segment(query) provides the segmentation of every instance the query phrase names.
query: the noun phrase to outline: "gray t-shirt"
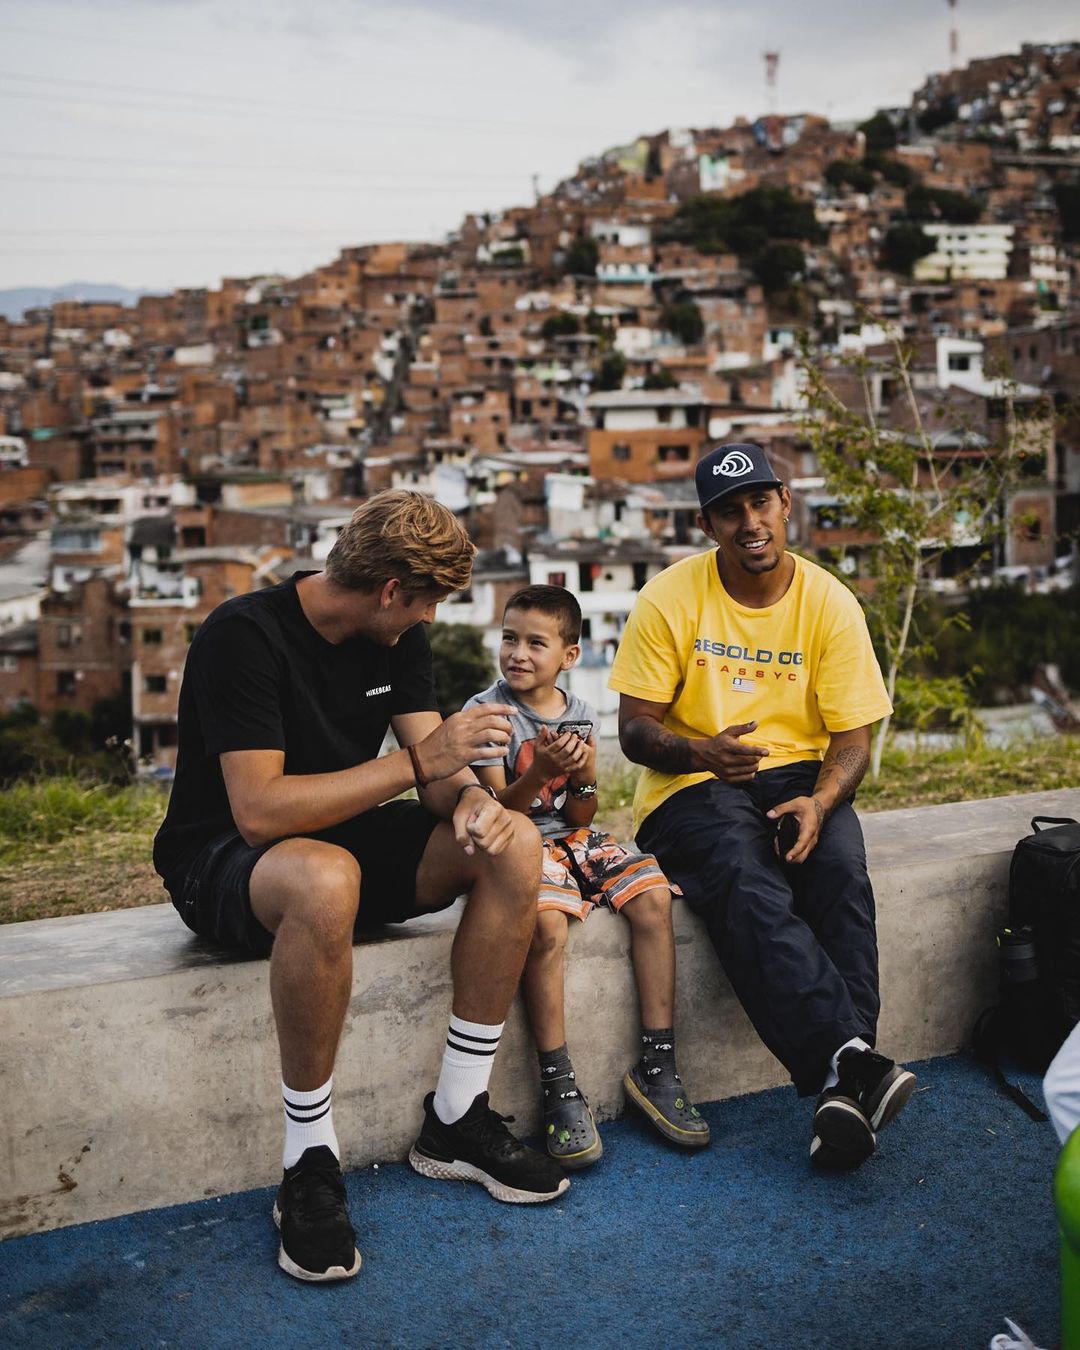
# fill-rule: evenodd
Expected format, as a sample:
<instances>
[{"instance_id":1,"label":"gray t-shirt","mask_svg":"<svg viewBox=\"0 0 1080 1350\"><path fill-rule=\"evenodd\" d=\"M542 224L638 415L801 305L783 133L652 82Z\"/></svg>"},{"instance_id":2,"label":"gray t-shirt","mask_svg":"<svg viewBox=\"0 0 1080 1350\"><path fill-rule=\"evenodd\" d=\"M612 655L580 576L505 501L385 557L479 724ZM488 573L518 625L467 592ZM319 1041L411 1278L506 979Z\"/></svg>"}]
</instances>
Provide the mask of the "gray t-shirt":
<instances>
[{"instance_id":1,"label":"gray t-shirt","mask_svg":"<svg viewBox=\"0 0 1080 1350\"><path fill-rule=\"evenodd\" d=\"M486 703L500 703L513 706L516 710L510 719L512 731L503 766L508 785L522 776L533 762L536 741L541 727L546 726L555 731L560 723L566 721L591 721L596 735L597 716L586 702L573 693L566 693L567 708L555 718L544 718L518 700L504 680L498 679L492 686L469 699L463 709ZM577 827L566 821L562 811L567 798L568 778L564 775L548 781L528 810L528 816L545 839L567 834ZM485 767L478 763L474 768Z\"/></svg>"}]
</instances>

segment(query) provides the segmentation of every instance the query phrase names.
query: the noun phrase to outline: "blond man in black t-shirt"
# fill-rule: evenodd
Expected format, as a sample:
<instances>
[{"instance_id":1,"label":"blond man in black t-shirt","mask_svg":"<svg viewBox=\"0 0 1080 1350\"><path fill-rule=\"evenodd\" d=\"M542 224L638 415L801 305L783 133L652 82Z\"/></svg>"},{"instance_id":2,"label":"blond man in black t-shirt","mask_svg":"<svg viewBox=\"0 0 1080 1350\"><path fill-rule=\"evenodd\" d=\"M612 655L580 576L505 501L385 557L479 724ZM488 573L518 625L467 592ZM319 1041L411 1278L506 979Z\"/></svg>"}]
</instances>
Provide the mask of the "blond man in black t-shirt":
<instances>
[{"instance_id":1,"label":"blond man in black t-shirt","mask_svg":"<svg viewBox=\"0 0 1080 1350\"><path fill-rule=\"evenodd\" d=\"M345 1204L332 1111L332 1070L352 986L352 944L356 930L444 908L463 892L468 900L452 951L453 1008L441 1072L409 1161L426 1176L479 1181L496 1198L521 1204L554 1199L570 1184L556 1164L518 1143L488 1104L487 1085L496 1048L532 935L542 848L535 827L485 792L469 765L502 755L510 730L506 709L492 704L442 720L437 712L426 632L440 601L469 582L475 549L450 511L420 493L387 491L362 504L335 544L323 572L301 574L280 585L229 600L209 616L191 645L180 696L178 761L168 813L155 842L155 864L184 922L205 937L270 958L270 989L281 1056L285 1124L284 1175L273 1214L281 1230L280 1266L299 1279L322 1282L356 1275L361 1263ZM379 755L388 727L403 749ZM419 802L395 800L416 785Z\"/></svg>"}]
</instances>

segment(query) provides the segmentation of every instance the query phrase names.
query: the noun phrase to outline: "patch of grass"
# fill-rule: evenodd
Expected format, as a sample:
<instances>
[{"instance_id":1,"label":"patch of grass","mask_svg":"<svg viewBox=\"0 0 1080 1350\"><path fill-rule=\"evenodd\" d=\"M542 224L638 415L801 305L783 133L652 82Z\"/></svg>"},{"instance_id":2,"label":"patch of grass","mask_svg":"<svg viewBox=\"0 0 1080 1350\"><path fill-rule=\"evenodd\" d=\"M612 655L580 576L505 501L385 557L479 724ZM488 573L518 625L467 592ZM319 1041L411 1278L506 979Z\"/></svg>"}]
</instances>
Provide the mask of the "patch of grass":
<instances>
[{"instance_id":1,"label":"patch of grass","mask_svg":"<svg viewBox=\"0 0 1080 1350\"><path fill-rule=\"evenodd\" d=\"M59 777L18 784L0 792L0 863L16 857L29 846L50 845L76 834L156 829L163 815L164 803L159 791L145 786L127 787L89 783L74 777Z\"/></svg>"}]
</instances>

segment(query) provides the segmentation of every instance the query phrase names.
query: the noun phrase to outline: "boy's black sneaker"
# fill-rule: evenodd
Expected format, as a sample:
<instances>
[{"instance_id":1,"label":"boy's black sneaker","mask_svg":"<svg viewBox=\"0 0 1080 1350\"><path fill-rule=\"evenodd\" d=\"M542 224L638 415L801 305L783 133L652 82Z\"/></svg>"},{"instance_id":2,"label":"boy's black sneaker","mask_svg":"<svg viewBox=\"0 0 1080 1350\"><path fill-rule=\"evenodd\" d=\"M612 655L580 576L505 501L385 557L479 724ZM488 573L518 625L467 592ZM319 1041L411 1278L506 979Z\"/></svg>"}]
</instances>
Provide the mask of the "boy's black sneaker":
<instances>
[{"instance_id":1,"label":"boy's black sneaker","mask_svg":"<svg viewBox=\"0 0 1080 1350\"><path fill-rule=\"evenodd\" d=\"M488 1092L477 1095L465 1116L452 1124L444 1124L435 1113L433 1105L434 1093L429 1093L424 1100L425 1116L421 1132L409 1154L410 1165L420 1174L433 1179L477 1181L496 1199L510 1203L537 1203L555 1199L569 1188L570 1180L552 1159L523 1145L506 1127L507 1119L490 1108Z\"/></svg>"},{"instance_id":2,"label":"boy's black sneaker","mask_svg":"<svg viewBox=\"0 0 1080 1350\"><path fill-rule=\"evenodd\" d=\"M330 1148L325 1145L307 1148L295 1165L286 1169L274 1206L273 1217L281 1236L278 1263L283 1270L300 1280L318 1282L345 1279L358 1274L362 1259L355 1245L355 1234L347 1212L345 1187L338 1159Z\"/></svg>"}]
</instances>

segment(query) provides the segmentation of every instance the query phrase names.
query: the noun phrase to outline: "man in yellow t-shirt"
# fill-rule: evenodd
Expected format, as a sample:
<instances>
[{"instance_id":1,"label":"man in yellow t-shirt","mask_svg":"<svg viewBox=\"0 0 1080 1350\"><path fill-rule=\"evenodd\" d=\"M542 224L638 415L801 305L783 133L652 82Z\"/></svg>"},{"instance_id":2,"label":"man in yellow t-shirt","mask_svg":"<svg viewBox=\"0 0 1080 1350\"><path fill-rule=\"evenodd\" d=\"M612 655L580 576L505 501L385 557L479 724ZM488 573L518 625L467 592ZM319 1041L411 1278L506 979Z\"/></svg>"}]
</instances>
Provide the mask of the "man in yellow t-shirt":
<instances>
[{"instance_id":1,"label":"man in yellow t-shirt","mask_svg":"<svg viewBox=\"0 0 1080 1350\"><path fill-rule=\"evenodd\" d=\"M761 1038L788 1070L801 1096L818 1094L810 1160L824 1169L854 1168L874 1152L877 1131L893 1119L914 1091L915 1075L874 1050L879 1004L874 900L852 797L868 766L871 726L892 709L856 597L821 567L785 551L791 497L757 444L727 444L712 451L697 464L698 524L717 548L675 564L646 584L634 605L609 680L620 696L619 734L627 758L644 766L633 805L638 845L652 853L705 923L722 965Z\"/></svg>"}]
</instances>

